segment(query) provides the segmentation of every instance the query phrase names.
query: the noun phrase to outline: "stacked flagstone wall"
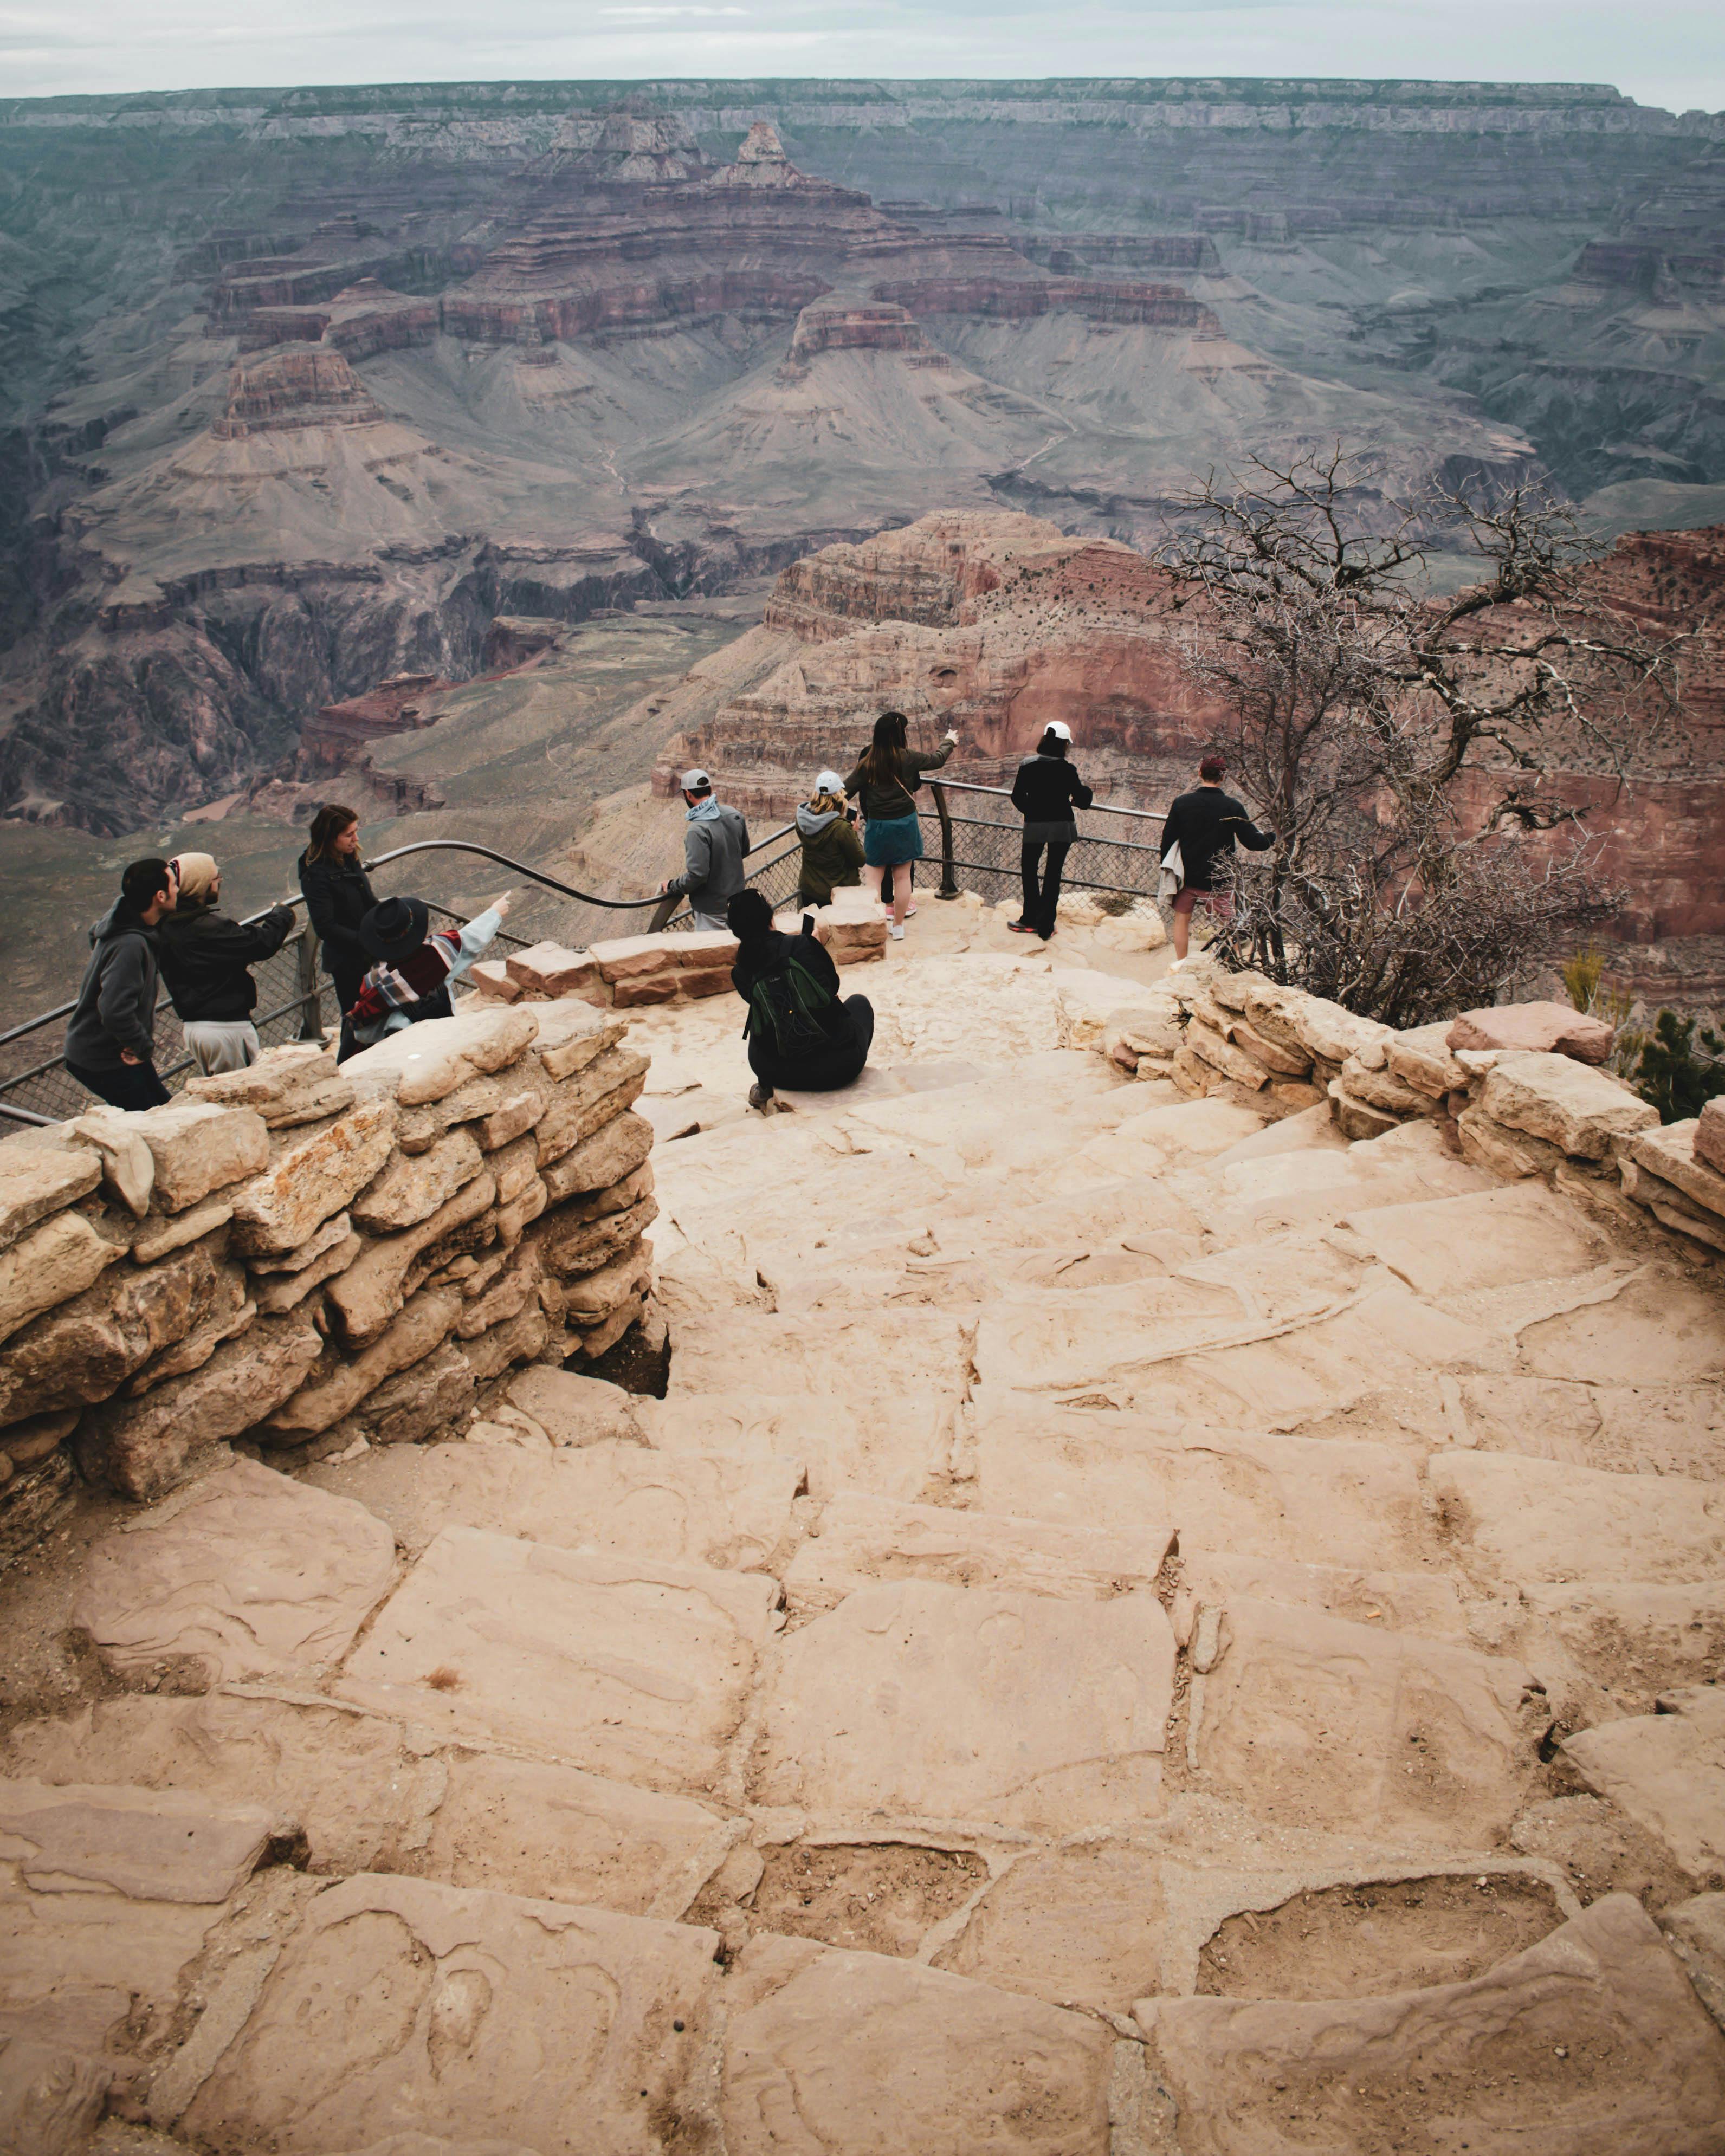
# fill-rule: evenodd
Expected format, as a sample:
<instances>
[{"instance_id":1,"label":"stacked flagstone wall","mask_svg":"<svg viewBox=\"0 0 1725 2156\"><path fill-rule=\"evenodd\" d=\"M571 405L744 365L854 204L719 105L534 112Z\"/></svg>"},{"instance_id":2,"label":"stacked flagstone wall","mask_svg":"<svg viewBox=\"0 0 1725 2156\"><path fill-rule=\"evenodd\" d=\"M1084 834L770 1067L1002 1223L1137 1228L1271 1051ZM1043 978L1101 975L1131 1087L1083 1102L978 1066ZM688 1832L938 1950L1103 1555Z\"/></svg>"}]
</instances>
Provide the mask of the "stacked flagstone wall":
<instances>
[{"instance_id":1,"label":"stacked flagstone wall","mask_svg":"<svg viewBox=\"0 0 1725 2156\"><path fill-rule=\"evenodd\" d=\"M627 1019L574 998L518 1010L473 1001L460 1014L398 1033L338 1067L331 1051L311 1043L270 1050L249 1070L193 1080L173 1103L137 1115L104 1109L0 1142L0 1557L28 1544L53 1517L75 1472L133 1499L152 1498L185 1478L223 1440L245 1440L280 1461L414 1439L461 1420L511 1365L602 1355L644 1311L652 1280L652 1128L633 1111L649 1061L626 1045Z\"/></svg>"},{"instance_id":2,"label":"stacked flagstone wall","mask_svg":"<svg viewBox=\"0 0 1725 2156\"><path fill-rule=\"evenodd\" d=\"M1613 1029L1562 1004L1531 1003L1475 1010L1452 1020L1399 1031L1250 972L1229 973L1199 964L1145 991L1142 1002L1107 1012L1074 1002L1074 1045L1091 1045L1139 1078L1169 1078L1187 1098L1224 1097L1274 1120L1325 1104L1344 1137L1368 1141L1418 1117L1433 1121L1452 1150L1475 1165L1507 1178L1586 1178L1594 1189L1614 1187L1662 1227L1716 1250L1725 1250L1725 1100L1709 1102L1701 1116L1661 1127L1656 1110L1604 1066L1613 1050Z\"/></svg>"}]
</instances>

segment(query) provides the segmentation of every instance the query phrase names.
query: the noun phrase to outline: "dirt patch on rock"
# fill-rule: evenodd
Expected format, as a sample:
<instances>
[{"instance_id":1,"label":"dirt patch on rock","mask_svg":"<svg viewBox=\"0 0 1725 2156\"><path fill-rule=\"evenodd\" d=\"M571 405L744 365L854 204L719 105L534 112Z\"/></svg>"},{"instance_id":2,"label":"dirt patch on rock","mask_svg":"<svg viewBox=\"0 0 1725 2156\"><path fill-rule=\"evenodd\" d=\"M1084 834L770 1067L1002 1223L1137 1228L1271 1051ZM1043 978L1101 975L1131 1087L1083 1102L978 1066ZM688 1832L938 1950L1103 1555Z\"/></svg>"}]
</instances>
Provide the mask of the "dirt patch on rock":
<instances>
[{"instance_id":1,"label":"dirt patch on rock","mask_svg":"<svg viewBox=\"0 0 1725 2156\"><path fill-rule=\"evenodd\" d=\"M1242 1913L1224 1922L1200 1953L1198 1992L1240 1999L1317 1999L1362 1997L1468 1979L1543 1938L1563 1921L1552 1889L1537 1881L1498 1874L1474 1874L1343 1886L1303 1893L1271 1912Z\"/></svg>"},{"instance_id":2,"label":"dirt patch on rock","mask_svg":"<svg viewBox=\"0 0 1725 2156\"><path fill-rule=\"evenodd\" d=\"M832 1946L906 1957L914 1954L928 1930L958 1908L985 1881L988 1867L976 1854L891 1843L875 1845L808 1846L798 1845L763 1852L765 1868L751 1906L751 1928L809 1938ZM703 1921L697 1907L687 1921Z\"/></svg>"}]
</instances>

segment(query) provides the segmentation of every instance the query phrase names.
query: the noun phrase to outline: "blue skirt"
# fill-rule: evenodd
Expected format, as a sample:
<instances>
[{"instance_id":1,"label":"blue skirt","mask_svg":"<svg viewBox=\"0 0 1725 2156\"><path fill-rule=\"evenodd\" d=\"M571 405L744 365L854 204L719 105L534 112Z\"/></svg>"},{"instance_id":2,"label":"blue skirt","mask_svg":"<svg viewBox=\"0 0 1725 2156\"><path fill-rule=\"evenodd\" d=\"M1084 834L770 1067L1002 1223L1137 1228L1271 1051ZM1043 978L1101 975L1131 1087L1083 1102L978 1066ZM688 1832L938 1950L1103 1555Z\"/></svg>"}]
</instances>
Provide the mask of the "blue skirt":
<instances>
[{"instance_id":1,"label":"blue skirt","mask_svg":"<svg viewBox=\"0 0 1725 2156\"><path fill-rule=\"evenodd\" d=\"M919 818L915 814L888 819L869 819L865 832L865 860L868 865L884 869L922 859L923 852Z\"/></svg>"}]
</instances>

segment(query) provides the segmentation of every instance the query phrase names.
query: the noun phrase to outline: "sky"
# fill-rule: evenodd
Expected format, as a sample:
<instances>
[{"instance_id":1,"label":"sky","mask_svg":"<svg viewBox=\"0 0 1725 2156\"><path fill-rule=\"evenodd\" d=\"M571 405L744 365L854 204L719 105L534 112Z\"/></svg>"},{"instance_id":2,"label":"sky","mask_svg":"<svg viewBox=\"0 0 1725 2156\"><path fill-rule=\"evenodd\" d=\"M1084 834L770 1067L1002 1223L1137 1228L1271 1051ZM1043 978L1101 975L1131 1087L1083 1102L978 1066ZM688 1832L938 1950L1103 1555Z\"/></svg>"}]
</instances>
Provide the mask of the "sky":
<instances>
[{"instance_id":1,"label":"sky","mask_svg":"<svg viewBox=\"0 0 1725 2156\"><path fill-rule=\"evenodd\" d=\"M411 8L378 0L362 8L335 0L275 0L264 8L234 0L0 1L0 97L214 86L547 78L711 76L1318 75L1610 83L1644 104L1713 111L1725 108L1725 9L1717 0L433 0Z\"/></svg>"}]
</instances>

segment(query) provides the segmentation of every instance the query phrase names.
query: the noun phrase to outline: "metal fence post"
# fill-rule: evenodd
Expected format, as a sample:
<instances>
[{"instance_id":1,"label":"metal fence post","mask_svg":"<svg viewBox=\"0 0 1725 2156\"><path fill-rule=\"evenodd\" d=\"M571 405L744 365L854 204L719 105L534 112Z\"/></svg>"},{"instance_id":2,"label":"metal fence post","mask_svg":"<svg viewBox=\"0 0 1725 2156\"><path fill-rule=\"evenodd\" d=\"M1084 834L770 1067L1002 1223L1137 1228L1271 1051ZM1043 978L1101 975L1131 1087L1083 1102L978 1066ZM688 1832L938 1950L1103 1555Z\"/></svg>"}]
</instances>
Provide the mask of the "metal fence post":
<instances>
[{"instance_id":1,"label":"metal fence post","mask_svg":"<svg viewBox=\"0 0 1725 2156\"><path fill-rule=\"evenodd\" d=\"M299 1040L308 1041L322 1040L321 995L316 968L320 942L309 919L304 925L298 939L296 986L301 999Z\"/></svg>"},{"instance_id":2,"label":"metal fence post","mask_svg":"<svg viewBox=\"0 0 1725 2156\"><path fill-rule=\"evenodd\" d=\"M955 900L961 895L956 881L952 823L944 785L931 781L930 787L941 829L942 839L942 880L936 896L942 900Z\"/></svg>"}]
</instances>

